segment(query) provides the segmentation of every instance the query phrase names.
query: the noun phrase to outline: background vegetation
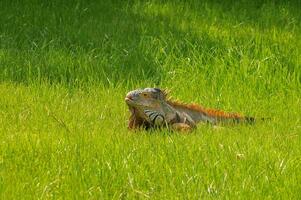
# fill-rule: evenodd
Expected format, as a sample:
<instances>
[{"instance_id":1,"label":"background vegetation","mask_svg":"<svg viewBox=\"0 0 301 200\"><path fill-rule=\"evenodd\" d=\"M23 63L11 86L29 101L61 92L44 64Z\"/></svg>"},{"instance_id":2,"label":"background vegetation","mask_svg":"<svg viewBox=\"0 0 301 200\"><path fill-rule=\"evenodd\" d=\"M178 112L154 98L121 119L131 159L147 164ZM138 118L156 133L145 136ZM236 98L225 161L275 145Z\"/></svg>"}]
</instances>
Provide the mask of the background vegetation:
<instances>
[{"instance_id":1,"label":"background vegetation","mask_svg":"<svg viewBox=\"0 0 301 200\"><path fill-rule=\"evenodd\" d=\"M145 199L202 199L206 198L237 199L301 199L301 141L300 137L301 127L301 5L299 1L245 1L198 0L100 1L85 0L49 1L33 0L15 1L1 0L0 9L0 199ZM172 91L172 95L186 102L196 102L208 107L237 112L257 117L271 117L271 121L249 126L224 127L217 130L208 125L199 125L198 130L188 135L164 131L131 133L126 129L128 112L123 100L128 90L153 86L167 88Z\"/></svg>"}]
</instances>

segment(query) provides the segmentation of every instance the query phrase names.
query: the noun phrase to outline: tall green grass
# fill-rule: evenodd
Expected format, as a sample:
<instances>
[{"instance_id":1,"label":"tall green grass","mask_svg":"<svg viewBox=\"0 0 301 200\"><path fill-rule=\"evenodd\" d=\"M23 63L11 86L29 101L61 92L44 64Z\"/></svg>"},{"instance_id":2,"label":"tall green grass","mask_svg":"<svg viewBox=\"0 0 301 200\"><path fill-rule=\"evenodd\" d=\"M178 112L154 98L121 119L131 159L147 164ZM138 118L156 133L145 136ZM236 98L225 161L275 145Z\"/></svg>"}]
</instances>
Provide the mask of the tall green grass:
<instances>
[{"instance_id":1,"label":"tall green grass","mask_svg":"<svg viewBox=\"0 0 301 200\"><path fill-rule=\"evenodd\" d=\"M192 1L73 1L42 1L36 0L14 1L2 0L0 7L0 199L148 199L205 199L210 198L233 199L299 199L301 195L300 153L301 111L301 18L299 1ZM163 131L129 133L126 127L129 113L123 99L127 91L137 88L153 86L167 88L172 91L171 95L185 102L196 102L208 107L237 112L256 117L270 117L271 121L261 122L253 126L240 125L216 129L208 125L199 125L197 131L188 135Z\"/></svg>"}]
</instances>

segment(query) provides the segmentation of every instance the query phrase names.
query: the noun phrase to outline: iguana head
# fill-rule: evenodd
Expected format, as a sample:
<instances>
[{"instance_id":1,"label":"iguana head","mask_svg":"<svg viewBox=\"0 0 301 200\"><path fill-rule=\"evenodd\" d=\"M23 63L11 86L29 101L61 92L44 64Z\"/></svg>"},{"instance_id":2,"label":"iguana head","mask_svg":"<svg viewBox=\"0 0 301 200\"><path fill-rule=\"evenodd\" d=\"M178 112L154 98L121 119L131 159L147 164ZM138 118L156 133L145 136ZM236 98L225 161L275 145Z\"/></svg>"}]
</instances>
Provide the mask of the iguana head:
<instances>
[{"instance_id":1,"label":"iguana head","mask_svg":"<svg viewBox=\"0 0 301 200\"><path fill-rule=\"evenodd\" d=\"M130 108L135 108L140 110L143 109L148 109L152 108L155 109L160 107L162 102L165 100L165 96L166 96L165 92L157 88L147 88L143 89L139 89L131 91L126 95L125 100L125 101Z\"/></svg>"},{"instance_id":2,"label":"iguana head","mask_svg":"<svg viewBox=\"0 0 301 200\"><path fill-rule=\"evenodd\" d=\"M157 88L147 88L143 89L139 89L131 91L126 95L125 100L126 103L129 107L131 114L129 125L130 128L138 126L143 126L148 127L151 125L163 125L165 118L165 114L163 110L163 105L165 101L166 95L165 91L163 91Z\"/></svg>"}]
</instances>

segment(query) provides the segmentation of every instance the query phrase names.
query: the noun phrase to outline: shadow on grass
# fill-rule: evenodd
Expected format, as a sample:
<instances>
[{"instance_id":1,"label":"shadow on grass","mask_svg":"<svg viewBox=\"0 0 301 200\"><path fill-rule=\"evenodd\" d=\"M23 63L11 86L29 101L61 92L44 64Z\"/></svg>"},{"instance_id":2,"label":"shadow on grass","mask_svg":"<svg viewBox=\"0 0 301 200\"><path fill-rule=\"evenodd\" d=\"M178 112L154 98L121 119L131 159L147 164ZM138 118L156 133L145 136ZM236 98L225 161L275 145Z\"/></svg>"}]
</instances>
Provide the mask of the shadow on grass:
<instances>
[{"instance_id":1,"label":"shadow on grass","mask_svg":"<svg viewBox=\"0 0 301 200\"><path fill-rule=\"evenodd\" d=\"M135 2L115 1L106 2L84 1L59 1L43 2L31 0L15 3L8 1L1 1L0 5L4 8L0 13L0 48L0 80L21 83L25 83L36 80L72 84L89 82L94 83L116 84L124 82L146 82L152 85L158 84L167 77L170 69L166 64L171 63L165 60L189 57L196 53L203 54L204 62L210 62L212 58L227 50L222 37L218 37L219 28L227 29L227 25L234 26L243 23L259 30L271 29L275 28L281 30L284 26L290 31L300 28L300 16L297 3L279 3L272 1L267 2L255 1L235 1L228 3L219 0L211 1L191 1L184 3L180 1L139 1ZM189 19L192 24L202 20L204 28L194 30L190 24ZM212 36L207 29L216 27L216 35ZM249 40L249 35L244 35L242 39L244 43ZM262 13L267 10L271 13ZM148 8L153 9L148 13Z\"/></svg>"}]
</instances>

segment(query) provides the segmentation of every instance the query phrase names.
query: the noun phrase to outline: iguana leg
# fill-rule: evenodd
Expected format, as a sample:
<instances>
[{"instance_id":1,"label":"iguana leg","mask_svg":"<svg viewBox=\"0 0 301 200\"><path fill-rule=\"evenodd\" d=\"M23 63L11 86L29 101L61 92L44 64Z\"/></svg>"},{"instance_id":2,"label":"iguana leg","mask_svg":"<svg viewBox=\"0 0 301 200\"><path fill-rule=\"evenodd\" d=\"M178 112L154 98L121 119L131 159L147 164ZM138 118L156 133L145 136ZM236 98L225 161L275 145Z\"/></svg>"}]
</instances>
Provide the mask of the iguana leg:
<instances>
[{"instance_id":1,"label":"iguana leg","mask_svg":"<svg viewBox=\"0 0 301 200\"><path fill-rule=\"evenodd\" d=\"M193 130L195 128L185 123L175 123L171 125L171 128L176 131L185 132L189 132Z\"/></svg>"},{"instance_id":2,"label":"iguana leg","mask_svg":"<svg viewBox=\"0 0 301 200\"><path fill-rule=\"evenodd\" d=\"M196 128L196 123L194 121L188 114L184 113L183 114L183 118L184 116L183 121L184 123L189 125L192 129Z\"/></svg>"},{"instance_id":3,"label":"iguana leg","mask_svg":"<svg viewBox=\"0 0 301 200\"><path fill-rule=\"evenodd\" d=\"M176 112L172 119L167 123L170 124L171 129L177 131L185 132L189 132L196 128L196 127L195 123L191 117L185 113L180 113Z\"/></svg>"}]
</instances>

